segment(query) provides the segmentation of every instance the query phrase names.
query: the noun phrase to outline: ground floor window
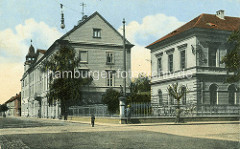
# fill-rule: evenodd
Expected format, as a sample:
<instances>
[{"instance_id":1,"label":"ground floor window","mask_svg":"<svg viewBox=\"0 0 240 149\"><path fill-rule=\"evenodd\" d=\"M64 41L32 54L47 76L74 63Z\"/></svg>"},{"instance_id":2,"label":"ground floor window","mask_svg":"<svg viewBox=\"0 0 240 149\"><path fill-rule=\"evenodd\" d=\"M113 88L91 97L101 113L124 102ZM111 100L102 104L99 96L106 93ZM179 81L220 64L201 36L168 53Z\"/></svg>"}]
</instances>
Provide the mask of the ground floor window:
<instances>
[{"instance_id":1,"label":"ground floor window","mask_svg":"<svg viewBox=\"0 0 240 149\"><path fill-rule=\"evenodd\" d=\"M217 90L218 88L216 84L212 84L212 86L211 84L209 88L210 92L210 104L212 105L216 105L217 103Z\"/></svg>"},{"instance_id":2,"label":"ground floor window","mask_svg":"<svg viewBox=\"0 0 240 149\"><path fill-rule=\"evenodd\" d=\"M158 90L159 103L161 106L163 102L162 91L161 90Z\"/></svg>"},{"instance_id":3,"label":"ground floor window","mask_svg":"<svg viewBox=\"0 0 240 149\"><path fill-rule=\"evenodd\" d=\"M233 105L234 103L235 105L236 91L235 85L230 85L228 89L229 96L228 101L229 99L229 104Z\"/></svg>"},{"instance_id":4,"label":"ground floor window","mask_svg":"<svg viewBox=\"0 0 240 149\"><path fill-rule=\"evenodd\" d=\"M184 86L183 85L182 90L184 93L183 97L182 98L182 104L185 105L186 105L186 87Z\"/></svg>"},{"instance_id":5,"label":"ground floor window","mask_svg":"<svg viewBox=\"0 0 240 149\"><path fill-rule=\"evenodd\" d=\"M174 104L174 97L171 95L169 95L169 104L172 105Z\"/></svg>"}]
</instances>

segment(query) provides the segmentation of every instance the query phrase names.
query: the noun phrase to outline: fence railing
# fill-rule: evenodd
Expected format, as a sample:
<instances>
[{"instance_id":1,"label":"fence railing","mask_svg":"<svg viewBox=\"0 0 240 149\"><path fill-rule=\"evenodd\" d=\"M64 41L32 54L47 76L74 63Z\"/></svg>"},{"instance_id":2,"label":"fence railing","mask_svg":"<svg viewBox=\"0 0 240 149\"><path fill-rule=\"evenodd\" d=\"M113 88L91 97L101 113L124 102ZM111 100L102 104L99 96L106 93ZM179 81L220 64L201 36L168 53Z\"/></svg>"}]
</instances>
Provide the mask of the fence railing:
<instances>
[{"instance_id":1,"label":"fence railing","mask_svg":"<svg viewBox=\"0 0 240 149\"><path fill-rule=\"evenodd\" d=\"M236 115L240 115L240 106L238 105L197 105L191 104L189 105L182 105L180 106L181 112L181 116L187 117L200 116L216 116L223 115L227 116ZM154 105L153 103L153 105L154 115L159 116L168 116L166 117L176 116L176 109L177 105Z\"/></svg>"},{"instance_id":2,"label":"fence railing","mask_svg":"<svg viewBox=\"0 0 240 149\"><path fill-rule=\"evenodd\" d=\"M240 105L198 105L196 108L196 115L240 115Z\"/></svg>"},{"instance_id":3,"label":"fence railing","mask_svg":"<svg viewBox=\"0 0 240 149\"><path fill-rule=\"evenodd\" d=\"M204 105L189 104L185 105L181 105L180 107L181 111L181 116L186 117L207 116L217 116L221 115L225 116L238 115L240 116L240 105ZM177 105L162 105L150 103L130 103L130 116L133 117L175 117L176 115L176 109ZM108 105L101 104L97 104L95 105L73 106L69 108L69 115L72 116L90 116L94 112L95 116L102 117L117 117L120 115L118 114L112 114L108 111L107 106Z\"/></svg>"},{"instance_id":4,"label":"fence railing","mask_svg":"<svg viewBox=\"0 0 240 149\"><path fill-rule=\"evenodd\" d=\"M93 114L98 117L106 117L119 116L115 114L112 114L108 111L107 106L108 105L100 104L96 104L94 105L89 105L77 106L73 106L69 108L69 116L91 116L91 114Z\"/></svg>"},{"instance_id":5,"label":"fence railing","mask_svg":"<svg viewBox=\"0 0 240 149\"><path fill-rule=\"evenodd\" d=\"M145 117L152 116L153 112L152 114L152 104L150 103L130 103L131 118L132 117Z\"/></svg>"}]
</instances>

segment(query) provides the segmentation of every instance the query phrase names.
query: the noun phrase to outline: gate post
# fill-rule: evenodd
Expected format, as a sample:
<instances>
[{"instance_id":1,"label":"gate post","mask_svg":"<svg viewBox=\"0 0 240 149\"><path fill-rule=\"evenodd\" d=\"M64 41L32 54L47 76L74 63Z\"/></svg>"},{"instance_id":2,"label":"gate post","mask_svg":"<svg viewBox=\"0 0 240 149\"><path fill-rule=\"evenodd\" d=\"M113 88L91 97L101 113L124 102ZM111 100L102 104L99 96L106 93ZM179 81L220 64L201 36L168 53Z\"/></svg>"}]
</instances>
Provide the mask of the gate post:
<instances>
[{"instance_id":1,"label":"gate post","mask_svg":"<svg viewBox=\"0 0 240 149\"><path fill-rule=\"evenodd\" d=\"M120 112L120 116L119 114L120 118L120 124L125 124L126 123L125 114L125 101L126 97L124 96L120 96L119 99L119 104L120 108L119 106Z\"/></svg>"}]
</instances>

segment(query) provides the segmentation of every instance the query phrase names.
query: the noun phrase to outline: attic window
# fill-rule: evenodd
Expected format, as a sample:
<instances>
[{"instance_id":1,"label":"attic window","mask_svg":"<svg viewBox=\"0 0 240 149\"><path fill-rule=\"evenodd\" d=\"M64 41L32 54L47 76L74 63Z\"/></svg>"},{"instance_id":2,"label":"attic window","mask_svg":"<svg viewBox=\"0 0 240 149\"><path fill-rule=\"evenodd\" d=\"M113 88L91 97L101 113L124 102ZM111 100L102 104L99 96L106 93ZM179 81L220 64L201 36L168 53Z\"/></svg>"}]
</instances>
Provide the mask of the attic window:
<instances>
[{"instance_id":1,"label":"attic window","mask_svg":"<svg viewBox=\"0 0 240 149\"><path fill-rule=\"evenodd\" d=\"M218 25L211 23L205 23L208 25L212 27L216 27Z\"/></svg>"},{"instance_id":2,"label":"attic window","mask_svg":"<svg viewBox=\"0 0 240 149\"><path fill-rule=\"evenodd\" d=\"M96 38L101 38L101 29L95 29L97 28L93 29L93 37Z\"/></svg>"}]
</instances>

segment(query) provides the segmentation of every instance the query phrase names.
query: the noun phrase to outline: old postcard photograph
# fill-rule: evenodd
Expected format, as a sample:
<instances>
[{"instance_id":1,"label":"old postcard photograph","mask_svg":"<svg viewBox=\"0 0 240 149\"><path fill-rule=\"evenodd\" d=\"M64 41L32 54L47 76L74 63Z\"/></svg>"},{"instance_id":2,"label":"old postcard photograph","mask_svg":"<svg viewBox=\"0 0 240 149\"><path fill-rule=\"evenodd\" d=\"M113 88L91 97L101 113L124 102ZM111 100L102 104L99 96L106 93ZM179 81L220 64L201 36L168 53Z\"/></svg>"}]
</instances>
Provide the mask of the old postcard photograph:
<instances>
[{"instance_id":1,"label":"old postcard photograph","mask_svg":"<svg viewBox=\"0 0 240 149\"><path fill-rule=\"evenodd\" d=\"M240 0L43 0L0 0L0 149L240 149L240 144L240 10Z\"/></svg>"}]
</instances>

